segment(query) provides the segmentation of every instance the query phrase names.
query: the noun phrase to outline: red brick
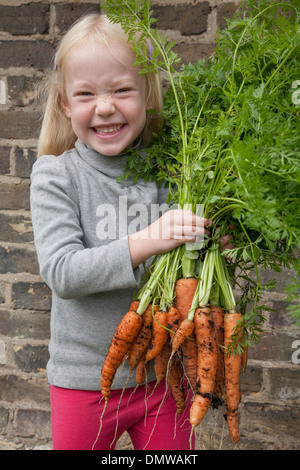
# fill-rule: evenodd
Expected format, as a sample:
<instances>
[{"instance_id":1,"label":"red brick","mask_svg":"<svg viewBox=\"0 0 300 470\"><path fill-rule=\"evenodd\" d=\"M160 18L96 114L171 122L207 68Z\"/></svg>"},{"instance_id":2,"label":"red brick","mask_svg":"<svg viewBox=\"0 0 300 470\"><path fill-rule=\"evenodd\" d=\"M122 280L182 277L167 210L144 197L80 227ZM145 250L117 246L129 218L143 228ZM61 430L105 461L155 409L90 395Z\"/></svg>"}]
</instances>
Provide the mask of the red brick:
<instances>
[{"instance_id":1,"label":"red brick","mask_svg":"<svg viewBox=\"0 0 300 470\"><path fill-rule=\"evenodd\" d=\"M202 58L206 58L212 55L214 51L214 44L209 44L197 43L199 44L192 43L184 44L186 43L181 43L173 47L174 52L176 52L182 60L183 64L193 63Z\"/></svg>"},{"instance_id":2,"label":"red brick","mask_svg":"<svg viewBox=\"0 0 300 470\"><path fill-rule=\"evenodd\" d=\"M0 209L9 209L13 210L24 209L30 209L30 189L29 182L25 181L19 184L13 183L0 183Z\"/></svg>"},{"instance_id":3,"label":"red brick","mask_svg":"<svg viewBox=\"0 0 300 470\"><path fill-rule=\"evenodd\" d=\"M26 5L12 6L6 6L0 5L0 30L3 31L8 32L13 35L29 35L38 33L43 34L47 33L49 29L49 25L50 5L46 3L30 3Z\"/></svg>"},{"instance_id":4,"label":"red brick","mask_svg":"<svg viewBox=\"0 0 300 470\"><path fill-rule=\"evenodd\" d=\"M5 310L0 310L0 335L10 338L19 337L17 338L28 339L43 340L48 342L50 335L50 323L49 312L37 311L26 311L20 310L11 312L11 313Z\"/></svg>"},{"instance_id":5,"label":"red brick","mask_svg":"<svg viewBox=\"0 0 300 470\"><path fill-rule=\"evenodd\" d=\"M16 364L20 370L27 373L38 372L46 369L46 365L49 359L48 347L44 345L33 345L28 344L21 346L16 346L14 349L14 357Z\"/></svg>"},{"instance_id":6,"label":"red brick","mask_svg":"<svg viewBox=\"0 0 300 470\"><path fill-rule=\"evenodd\" d=\"M31 402L34 402L48 405L49 401L49 386L46 378L24 378L17 376L13 374L7 374L5 375L0 375L0 400L5 401L9 403L15 403L25 401L29 399L25 397L30 397Z\"/></svg>"},{"instance_id":7,"label":"red brick","mask_svg":"<svg viewBox=\"0 0 300 470\"><path fill-rule=\"evenodd\" d=\"M39 134L40 122L40 114L34 111L17 110L13 111L4 111L0 112L0 119L1 123L0 132L0 138L11 139L24 139L37 138Z\"/></svg>"},{"instance_id":8,"label":"red brick","mask_svg":"<svg viewBox=\"0 0 300 470\"><path fill-rule=\"evenodd\" d=\"M171 29L180 31L184 36L189 35L197 35L207 31L207 17L211 10L209 3L205 1L197 4L189 3L191 4L165 5L153 5L152 9L153 11L153 17L158 20L154 25L157 28L163 30Z\"/></svg>"},{"instance_id":9,"label":"red brick","mask_svg":"<svg viewBox=\"0 0 300 470\"><path fill-rule=\"evenodd\" d=\"M4 175L5 174L9 174L10 170L10 152L11 148L7 146L0 146L0 174Z\"/></svg>"},{"instance_id":10,"label":"red brick","mask_svg":"<svg viewBox=\"0 0 300 470\"><path fill-rule=\"evenodd\" d=\"M46 310L50 310L51 306L51 291L45 283L41 282L17 282L12 285L12 304L14 309L24 309L45 311Z\"/></svg>"},{"instance_id":11,"label":"red brick","mask_svg":"<svg viewBox=\"0 0 300 470\"><path fill-rule=\"evenodd\" d=\"M30 409L18 409L16 413L15 418L13 424L13 431L15 436L26 438L46 439L50 439L51 437L50 412L42 410Z\"/></svg>"},{"instance_id":12,"label":"red brick","mask_svg":"<svg viewBox=\"0 0 300 470\"><path fill-rule=\"evenodd\" d=\"M283 333L265 332L261 336L259 343L252 347L249 351L249 359L253 359L263 361L284 361L291 364L291 358L294 351L292 347L293 341L299 338Z\"/></svg>"},{"instance_id":13,"label":"red brick","mask_svg":"<svg viewBox=\"0 0 300 470\"><path fill-rule=\"evenodd\" d=\"M94 4L78 2L77 3L73 3L63 4L58 4L55 6L56 10L56 22L55 27L58 34L62 34L68 30L74 22L82 16L89 13L100 13L100 8L99 4Z\"/></svg>"},{"instance_id":14,"label":"red brick","mask_svg":"<svg viewBox=\"0 0 300 470\"><path fill-rule=\"evenodd\" d=\"M54 47L51 43L44 40L35 39L33 40L4 40L0 41L0 63L5 64L6 68L11 67L30 67L42 70L49 67L51 62L54 51Z\"/></svg>"},{"instance_id":15,"label":"red brick","mask_svg":"<svg viewBox=\"0 0 300 470\"><path fill-rule=\"evenodd\" d=\"M15 170L14 172L15 176L29 178L31 173L32 167L37 158L37 154L36 149L24 148L17 147L14 152L15 158Z\"/></svg>"},{"instance_id":16,"label":"red brick","mask_svg":"<svg viewBox=\"0 0 300 470\"><path fill-rule=\"evenodd\" d=\"M300 435L300 408L295 406L291 403L284 405L276 405L265 403L247 403L243 406L245 411L244 418L248 434L258 431L268 434L274 434L274 429L276 429L277 436L282 436L282 441L290 439L289 437L297 439L299 443Z\"/></svg>"},{"instance_id":17,"label":"red brick","mask_svg":"<svg viewBox=\"0 0 300 470\"><path fill-rule=\"evenodd\" d=\"M29 214L23 215L15 215L3 213L0 213L0 225L1 229L0 234L0 241L15 243L25 243L33 241L33 234L30 215Z\"/></svg>"},{"instance_id":18,"label":"red brick","mask_svg":"<svg viewBox=\"0 0 300 470\"><path fill-rule=\"evenodd\" d=\"M299 403L300 405L299 389L300 391L300 369L299 365L295 365L294 369L286 369L278 368L270 369L269 373L270 377L270 393L272 397L281 400L288 403L293 402L294 404Z\"/></svg>"},{"instance_id":19,"label":"red brick","mask_svg":"<svg viewBox=\"0 0 300 470\"><path fill-rule=\"evenodd\" d=\"M35 89L36 81L34 78L21 75L17 76L13 75L8 77L7 76L8 98L13 105L20 107L28 106L34 102L36 95Z\"/></svg>"},{"instance_id":20,"label":"red brick","mask_svg":"<svg viewBox=\"0 0 300 470\"><path fill-rule=\"evenodd\" d=\"M0 274L11 273L23 273L39 274L39 268L35 251L26 249L16 248L8 248L0 247Z\"/></svg>"}]
</instances>

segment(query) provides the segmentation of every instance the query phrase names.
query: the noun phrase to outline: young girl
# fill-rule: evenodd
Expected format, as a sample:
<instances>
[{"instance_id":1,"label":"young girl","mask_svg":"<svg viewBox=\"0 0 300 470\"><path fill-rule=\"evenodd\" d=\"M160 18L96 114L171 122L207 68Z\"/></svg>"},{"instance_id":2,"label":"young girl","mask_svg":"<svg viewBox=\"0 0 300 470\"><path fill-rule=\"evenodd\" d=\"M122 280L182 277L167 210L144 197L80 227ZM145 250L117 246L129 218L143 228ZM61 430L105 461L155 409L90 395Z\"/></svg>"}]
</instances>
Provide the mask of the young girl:
<instances>
[{"instance_id":1,"label":"young girl","mask_svg":"<svg viewBox=\"0 0 300 470\"><path fill-rule=\"evenodd\" d=\"M126 364L117 372L108 406L103 416L101 432L97 438L104 402L101 398L100 385L101 368L116 326L127 311L143 273L141 264L156 254L164 253L203 234L210 222L187 211L169 211L154 221L152 208L166 202L166 191L155 184L117 179L123 172L130 151L145 149L152 131L159 126L159 114L162 104L160 83L156 74L140 75L137 67L133 66L135 58L132 48L120 26L109 22L104 15L92 14L78 21L64 37L56 54L54 69L48 82L48 95L39 143L39 160L32 166L31 205L35 241L41 275L52 291L50 358L47 369L50 387L53 445L55 450L112 449L122 433L127 429L135 449L189 450L190 428L188 420L188 407L174 438L176 408L172 396L165 394L166 388L164 382L150 395L156 380L153 371L149 370L147 388L141 386L132 394L136 384L133 375L119 404L119 399L129 371Z\"/></svg>"}]
</instances>

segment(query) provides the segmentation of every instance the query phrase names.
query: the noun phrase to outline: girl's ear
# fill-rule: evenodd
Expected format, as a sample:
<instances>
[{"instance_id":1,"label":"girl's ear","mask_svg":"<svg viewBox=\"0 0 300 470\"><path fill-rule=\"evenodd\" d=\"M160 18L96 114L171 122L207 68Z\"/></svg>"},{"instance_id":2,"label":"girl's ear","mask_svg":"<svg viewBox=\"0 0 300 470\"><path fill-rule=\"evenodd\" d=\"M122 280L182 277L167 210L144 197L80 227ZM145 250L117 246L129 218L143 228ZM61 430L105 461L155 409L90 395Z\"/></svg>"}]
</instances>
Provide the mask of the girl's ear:
<instances>
[{"instance_id":1,"label":"girl's ear","mask_svg":"<svg viewBox=\"0 0 300 470\"><path fill-rule=\"evenodd\" d=\"M65 100L61 95L60 98L60 103L61 107L68 118L71 118L71 112L70 107L67 101L68 100Z\"/></svg>"}]
</instances>

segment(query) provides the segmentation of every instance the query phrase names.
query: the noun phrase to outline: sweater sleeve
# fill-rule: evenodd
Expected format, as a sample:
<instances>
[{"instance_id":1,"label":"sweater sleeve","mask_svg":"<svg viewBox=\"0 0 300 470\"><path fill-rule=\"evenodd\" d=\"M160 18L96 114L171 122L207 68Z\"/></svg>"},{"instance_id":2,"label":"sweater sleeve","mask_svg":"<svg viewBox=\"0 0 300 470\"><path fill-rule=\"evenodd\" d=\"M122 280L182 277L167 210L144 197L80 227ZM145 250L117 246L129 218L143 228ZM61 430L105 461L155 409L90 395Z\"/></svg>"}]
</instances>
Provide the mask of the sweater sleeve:
<instances>
[{"instance_id":1,"label":"sweater sleeve","mask_svg":"<svg viewBox=\"0 0 300 470\"><path fill-rule=\"evenodd\" d=\"M52 291L61 298L68 299L106 291L136 287L140 281L140 268L132 269L128 243L128 238L115 240L107 244L90 248L86 248L83 243L83 233L80 223L80 210L76 200L76 192L65 167L58 157L46 156L41 158L34 164L31 179L31 187L30 202L35 244L40 268L40 274Z\"/></svg>"}]
</instances>

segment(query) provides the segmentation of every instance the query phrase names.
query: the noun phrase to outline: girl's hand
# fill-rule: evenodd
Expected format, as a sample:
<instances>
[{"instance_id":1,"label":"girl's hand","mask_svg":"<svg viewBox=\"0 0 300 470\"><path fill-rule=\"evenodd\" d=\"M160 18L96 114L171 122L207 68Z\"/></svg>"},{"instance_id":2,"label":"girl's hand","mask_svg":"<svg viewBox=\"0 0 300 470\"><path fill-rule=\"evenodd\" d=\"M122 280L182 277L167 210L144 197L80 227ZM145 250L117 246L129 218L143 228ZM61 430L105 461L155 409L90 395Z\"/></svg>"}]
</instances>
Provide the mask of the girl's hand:
<instances>
[{"instance_id":1,"label":"girl's hand","mask_svg":"<svg viewBox=\"0 0 300 470\"><path fill-rule=\"evenodd\" d=\"M235 248L235 246L232 242L232 237L233 236L228 234L220 238L220 248L221 252L222 252L227 249L231 249ZM233 224L232 224L228 227L232 230L234 230L236 226Z\"/></svg>"},{"instance_id":2,"label":"girl's hand","mask_svg":"<svg viewBox=\"0 0 300 470\"><path fill-rule=\"evenodd\" d=\"M196 215L190 211L178 209L167 212L152 224L145 229L135 233L129 236L129 247L133 268L134 268L151 256L165 253L185 243L196 241L197 237L203 236L208 233L205 227L211 225L212 222L208 219Z\"/></svg>"},{"instance_id":3,"label":"girl's hand","mask_svg":"<svg viewBox=\"0 0 300 470\"><path fill-rule=\"evenodd\" d=\"M226 235L220 238L220 246L221 252L227 249L233 249L235 247L233 243L231 243L233 237L230 235Z\"/></svg>"}]
</instances>

